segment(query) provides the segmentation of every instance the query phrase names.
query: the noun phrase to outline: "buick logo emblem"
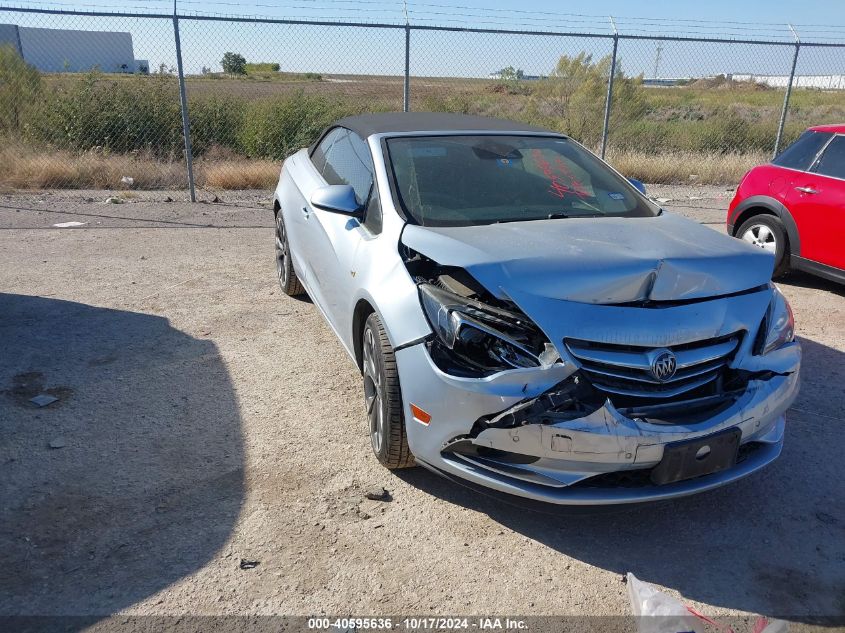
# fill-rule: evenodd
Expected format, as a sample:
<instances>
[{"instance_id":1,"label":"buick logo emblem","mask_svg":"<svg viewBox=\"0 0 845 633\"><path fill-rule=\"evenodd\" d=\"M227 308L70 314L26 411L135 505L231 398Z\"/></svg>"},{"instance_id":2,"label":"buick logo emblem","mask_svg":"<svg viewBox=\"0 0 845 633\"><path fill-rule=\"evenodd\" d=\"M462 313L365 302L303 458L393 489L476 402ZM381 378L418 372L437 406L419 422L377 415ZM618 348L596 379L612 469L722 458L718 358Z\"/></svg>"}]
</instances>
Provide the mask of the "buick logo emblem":
<instances>
[{"instance_id":1,"label":"buick logo emblem","mask_svg":"<svg viewBox=\"0 0 845 633\"><path fill-rule=\"evenodd\" d=\"M651 365L651 372L657 380L663 382L672 378L676 372L677 364L675 355L670 350L662 350L655 355Z\"/></svg>"}]
</instances>

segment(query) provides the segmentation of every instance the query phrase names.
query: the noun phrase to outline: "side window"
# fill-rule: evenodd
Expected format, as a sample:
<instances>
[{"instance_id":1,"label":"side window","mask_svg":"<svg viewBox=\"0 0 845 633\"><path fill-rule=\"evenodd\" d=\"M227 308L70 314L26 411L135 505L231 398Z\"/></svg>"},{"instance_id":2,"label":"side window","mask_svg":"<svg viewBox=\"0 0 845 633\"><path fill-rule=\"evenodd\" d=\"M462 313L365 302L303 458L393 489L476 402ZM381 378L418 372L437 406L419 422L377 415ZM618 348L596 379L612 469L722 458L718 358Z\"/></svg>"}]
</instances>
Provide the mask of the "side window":
<instances>
[{"instance_id":1,"label":"side window","mask_svg":"<svg viewBox=\"0 0 845 633\"><path fill-rule=\"evenodd\" d=\"M327 182L331 184L347 184L352 186L360 203L365 204L369 201L370 193L374 180L374 169L369 149L366 143L356 134L343 128L339 128L340 132L333 145L327 159L323 175Z\"/></svg>"},{"instance_id":2,"label":"side window","mask_svg":"<svg viewBox=\"0 0 845 633\"><path fill-rule=\"evenodd\" d=\"M831 133L807 131L802 134L794 143L787 148L772 161L772 164L783 167L804 171L810 168L812 162L816 155L830 138Z\"/></svg>"},{"instance_id":3,"label":"side window","mask_svg":"<svg viewBox=\"0 0 845 633\"><path fill-rule=\"evenodd\" d=\"M827 147L815 166L811 170L816 173L841 179L845 179L845 136L836 136Z\"/></svg>"},{"instance_id":4,"label":"side window","mask_svg":"<svg viewBox=\"0 0 845 633\"><path fill-rule=\"evenodd\" d=\"M343 131L341 128L335 128L326 134L312 153L311 159L318 172L323 173L325 168L327 158L334 142L340 136Z\"/></svg>"},{"instance_id":5,"label":"side window","mask_svg":"<svg viewBox=\"0 0 845 633\"><path fill-rule=\"evenodd\" d=\"M363 224L366 227L374 234L379 234L382 229L382 214L377 187L374 186L367 207Z\"/></svg>"}]
</instances>

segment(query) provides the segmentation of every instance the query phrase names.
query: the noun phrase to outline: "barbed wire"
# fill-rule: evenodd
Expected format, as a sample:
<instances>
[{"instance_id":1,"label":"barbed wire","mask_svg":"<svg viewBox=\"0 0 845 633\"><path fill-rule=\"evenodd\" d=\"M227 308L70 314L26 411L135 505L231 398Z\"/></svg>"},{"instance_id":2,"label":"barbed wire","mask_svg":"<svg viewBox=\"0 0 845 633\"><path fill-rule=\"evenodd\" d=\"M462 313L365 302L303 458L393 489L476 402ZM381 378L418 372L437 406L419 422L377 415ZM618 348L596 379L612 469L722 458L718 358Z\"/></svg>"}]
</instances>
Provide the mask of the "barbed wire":
<instances>
[{"instance_id":1,"label":"barbed wire","mask_svg":"<svg viewBox=\"0 0 845 633\"><path fill-rule=\"evenodd\" d=\"M406 12L404 3L375 0L295 0L291 3L271 4L258 2L247 5L229 0L177 0L178 14L187 17L207 17L330 21L381 22L403 26L406 19L413 25L477 28L493 27L508 30L526 29L539 32L565 31L596 35L612 34L610 16L581 13L494 7L480 7L467 4L449 5L433 2L408 2ZM814 40L823 43L845 42L845 25L825 24L787 24L694 18L671 18L636 16L614 16L619 36L630 35L655 38L716 38L725 40L794 41L793 28L808 45ZM0 3L0 10L13 11L17 8L26 10L87 11L120 15L132 11L171 16L173 7L169 0L136 0L131 4L118 5L92 2L64 2L60 0L15 0L14 3ZM214 11L219 7L233 7L239 11ZM244 13L248 9L266 10L255 14Z\"/></svg>"}]
</instances>

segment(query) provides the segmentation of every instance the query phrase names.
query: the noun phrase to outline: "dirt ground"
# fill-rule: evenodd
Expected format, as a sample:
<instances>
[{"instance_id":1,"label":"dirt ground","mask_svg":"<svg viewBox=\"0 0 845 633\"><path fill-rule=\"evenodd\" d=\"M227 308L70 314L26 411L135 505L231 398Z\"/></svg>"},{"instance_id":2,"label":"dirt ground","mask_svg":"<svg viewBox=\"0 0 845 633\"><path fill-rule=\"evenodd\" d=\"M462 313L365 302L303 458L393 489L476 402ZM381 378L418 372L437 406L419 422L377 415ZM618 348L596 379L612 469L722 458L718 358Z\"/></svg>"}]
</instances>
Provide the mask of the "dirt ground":
<instances>
[{"instance_id":1,"label":"dirt ground","mask_svg":"<svg viewBox=\"0 0 845 633\"><path fill-rule=\"evenodd\" d=\"M390 473L371 456L358 373L311 302L281 296L275 277L268 192L221 193L222 202L186 203L185 192L142 192L120 204L105 204L106 191L0 194L0 614L210 614L621 615L630 611L623 574L631 572L712 616L759 613L784 616L796 624L845 613L845 487L842 482L845 366L845 288L800 274L780 283L792 304L805 355L802 392L789 414L785 453L764 472L712 493L619 514L551 515L531 513L478 495L420 469ZM650 194L669 200L664 205L721 230L731 192L713 187L653 187ZM390 491L390 501L368 501L364 492L379 485ZM28 399L46 391L59 401L38 409ZM54 223L83 222L78 228L54 228Z\"/></svg>"}]
</instances>

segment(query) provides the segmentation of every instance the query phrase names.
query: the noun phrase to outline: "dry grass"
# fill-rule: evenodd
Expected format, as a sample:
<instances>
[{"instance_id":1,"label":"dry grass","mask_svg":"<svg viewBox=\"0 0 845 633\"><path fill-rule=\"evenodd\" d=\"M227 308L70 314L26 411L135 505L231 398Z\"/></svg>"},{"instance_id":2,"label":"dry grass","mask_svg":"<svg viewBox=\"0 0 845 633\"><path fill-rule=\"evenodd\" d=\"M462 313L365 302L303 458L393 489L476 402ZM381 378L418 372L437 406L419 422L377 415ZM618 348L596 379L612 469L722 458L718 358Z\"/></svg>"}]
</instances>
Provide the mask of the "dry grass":
<instances>
[{"instance_id":1,"label":"dry grass","mask_svg":"<svg viewBox=\"0 0 845 633\"><path fill-rule=\"evenodd\" d=\"M200 186L216 189L272 189L278 181L280 170L280 162L263 160L230 159L214 161L198 161L196 165L197 179Z\"/></svg>"},{"instance_id":2,"label":"dry grass","mask_svg":"<svg viewBox=\"0 0 845 633\"><path fill-rule=\"evenodd\" d=\"M0 187L8 189L36 189L57 188L80 189L126 189L121 183L122 176L133 177L133 189L183 189L187 187L186 167L181 159L165 160L142 154L117 155L91 152L78 155L69 152L50 150L40 151L13 143L0 148ZM632 151L617 152L611 151L608 156L609 162L623 174L647 183L661 184L694 182L702 184L736 184L747 170L757 164L766 162L771 157L762 153L711 154L687 152L667 153L653 155ZM280 162L267 160L251 160L230 154L196 160L194 166L197 185L204 188L229 190L246 189L272 189L279 176Z\"/></svg>"},{"instance_id":3,"label":"dry grass","mask_svg":"<svg viewBox=\"0 0 845 633\"><path fill-rule=\"evenodd\" d=\"M718 185L737 184L745 173L754 166L769 161L772 155L760 152L722 154L710 153L678 152L663 153L652 155L634 151L613 152L609 150L607 159L618 171L628 177L638 179L646 183L659 184L688 183L713 184Z\"/></svg>"},{"instance_id":4,"label":"dry grass","mask_svg":"<svg viewBox=\"0 0 845 633\"><path fill-rule=\"evenodd\" d=\"M39 150L19 144L11 143L0 149L0 189L42 189L55 188L78 189L126 189L121 180L125 175L134 179L132 188L146 190L187 188L186 165L181 159L166 160L145 154L111 154L99 152L74 153L47 149ZM224 156L209 160L199 159L193 164L197 186L215 189L271 189L277 181L280 167L279 162L264 160L250 160L235 156ZM133 194L126 190L123 195L130 198Z\"/></svg>"},{"instance_id":5,"label":"dry grass","mask_svg":"<svg viewBox=\"0 0 845 633\"><path fill-rule=\"evenodd\" d=\"M133 188L146 189L182 188L186 182L186 168L183 162L174 160L168 161L141 154L110 154L98 152L88 152L80 154L47 149L41 150L10 142L0 149L0 186L21 189L42 189L54 187L74 189L121 189L127 187L121 183L122 176L131 176L134 180Z\"/></svg>"}]
</instances>

